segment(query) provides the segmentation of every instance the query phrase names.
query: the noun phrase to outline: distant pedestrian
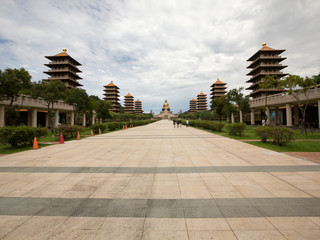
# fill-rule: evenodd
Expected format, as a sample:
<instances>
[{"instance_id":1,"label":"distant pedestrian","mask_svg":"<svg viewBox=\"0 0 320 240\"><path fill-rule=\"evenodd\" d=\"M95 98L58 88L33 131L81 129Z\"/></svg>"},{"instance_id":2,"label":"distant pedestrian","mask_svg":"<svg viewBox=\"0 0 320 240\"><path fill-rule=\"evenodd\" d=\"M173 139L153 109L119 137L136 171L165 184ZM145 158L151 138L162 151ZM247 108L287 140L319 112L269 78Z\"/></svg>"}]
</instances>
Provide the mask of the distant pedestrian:
<instances>
[{"instance_id":1,"label":"distant pedestrian","mask_svg":"<svg viewBox=\"0 0 320 240\"><path fill-rule=\"evenodd\" d=\"M187 119L186 121L186 127L190 126L189 125L189 121Z\"/></svg>"},{"instance_id":2,"label":"distant pedestrian","mask_svg":"<svg viewBox=\"0 0 320 240\"><path fill-rule=\"evenodd\" d=\"M180 128L182 128L182 122L183 121L179 120Z\"/></svg>"},{"instance_id":3,"label":"distant pedestrian","mask_svg":"<svg viewBox=\"0 0 320 240\"><path fill-rule=\"evenodd\" d=\"M179 128L179 120L176 121L177 125L177 128Z\"/></svg>"},{"instance_id":4,"label":"distant pedestrian","mask_svg":"<svg viewBox=\"0 0 320 240\"><path fill-rule=\"evenodd\" d=\"M173 123L174 128L175 128L176 120L174 118Z\"/></svg>"}]
</instances>

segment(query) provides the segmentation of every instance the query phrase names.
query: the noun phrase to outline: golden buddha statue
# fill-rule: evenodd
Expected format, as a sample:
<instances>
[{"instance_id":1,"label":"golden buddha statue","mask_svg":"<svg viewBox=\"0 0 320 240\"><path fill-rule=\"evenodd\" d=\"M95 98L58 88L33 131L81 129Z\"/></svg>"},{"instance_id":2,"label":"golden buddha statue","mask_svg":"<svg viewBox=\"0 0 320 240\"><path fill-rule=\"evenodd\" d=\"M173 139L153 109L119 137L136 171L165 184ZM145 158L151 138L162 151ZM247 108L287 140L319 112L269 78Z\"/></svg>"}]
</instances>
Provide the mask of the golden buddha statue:
<instances>
[{"instance_id":1,"label":"golden buddha statue","mask_svg":"<svg viewBox=\"0 0 320 240\"><path fill-rule=\"evenodd\" d=\"M167 104L167 100L165 100L165 103L163 105L162 111L170 111L170 107L168 103Z\"/></svg>"}]
</instances>

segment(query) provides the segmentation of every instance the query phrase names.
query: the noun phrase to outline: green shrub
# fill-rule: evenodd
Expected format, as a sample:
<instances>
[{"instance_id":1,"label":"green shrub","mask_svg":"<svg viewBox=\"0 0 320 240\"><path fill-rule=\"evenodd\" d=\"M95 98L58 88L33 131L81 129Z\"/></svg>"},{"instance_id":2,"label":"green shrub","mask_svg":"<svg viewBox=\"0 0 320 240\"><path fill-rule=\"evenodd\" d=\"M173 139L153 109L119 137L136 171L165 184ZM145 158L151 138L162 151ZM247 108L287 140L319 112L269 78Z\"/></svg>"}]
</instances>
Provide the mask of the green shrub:
<instances>
[{"instance_id":1,"label":"green shrub","mask_svg":"<svg viewBox=\"0 0 320 240\"><path fill-rule=\"evenodd\" d=\"M92 127L90 127L92 131L96 134L100 133L99 132L99 128L102 134L107 127L107 125L102 123L97 123L92 125L90 126Z\"/></svg>"},{"instance_id":2,"label":"green shrub","mask_svg":"<svg viewBox=\"0 0 320 240\"><path fill-rule=\"evenodd\" d=\"M223 123L215 122L210 122L209 125L209 129L213 131L216 131L221 132L223 127L224 127L224 124Z\"/></svg>"},{"instance_id":3,"label":"green shrub","mask_svg":"<svg viewBox=\"0 0 320 240\"><path fill-rule=\"evenodd\" d=\"M226 124L226 127L229 134L230 135L238 136L242 136L244 131L246 127L246 124L244 123L229 123L231 124Z\"/></svg>"},{"instance_id":4,"label":"green shrub","mask_svg":"<svg viewBox=\"0 0 320 240\"><path fill-rule=\"evenodd\" d=\"M110 122L106 123L106 124L109 131L113 131L117 129L120 129L120 124L116 122Z\"/></svg>"},{"instance_id":5,"label":"green shrub","mask_svg":"<svg viewBox=\"0 0 320 240\"><path fill-rule=\"evenodd\" d=\"M259 126L261 127L257 127L254 129L256 136L258 136L260 138L263 143L267 142L267 141L271 136L272 138L272 129L273 131L272 127L268 126Z\"/></svg>"},{"instance_id":6,"label":"green shrub","mask_svg":"<svg viewBox=\"0 0 320 240\"><path fill-rule=\"evenodd\" d=\"M272 127L272 134L273 144L280 145L278 146L283 146L285 145L294 139L294 131L290 129L283 127Z\"/></svg>"},{"instance_id":7,"label":"green shrub","mask_svg":"<svg viewBox=\"0 0 320 240\"><path fill-rule=\"evenodd\" d=\"M33 128L29 126L8 126L0 129L0 142L3 144L9 144L13 147L17 147L19 145L32 145L33 143L34 137L41 138L39 137L46 136L47 134L47 129L45 128Z\"/></svg>"},{"instance_id":8,"label":"green shrub","mask_svg":"<svg viewBox=\"0 0 320 240\"><path fill-rule=\"evenodd\" d=\"M64 139L75 137L77 136L78 131L81 132L85 129L82 126L74 125L73 126L69 125L61 125L59 126L54 128L53 131L56 136L61 136L59 135L63 134Z\"/></svg>"}]
</instances>

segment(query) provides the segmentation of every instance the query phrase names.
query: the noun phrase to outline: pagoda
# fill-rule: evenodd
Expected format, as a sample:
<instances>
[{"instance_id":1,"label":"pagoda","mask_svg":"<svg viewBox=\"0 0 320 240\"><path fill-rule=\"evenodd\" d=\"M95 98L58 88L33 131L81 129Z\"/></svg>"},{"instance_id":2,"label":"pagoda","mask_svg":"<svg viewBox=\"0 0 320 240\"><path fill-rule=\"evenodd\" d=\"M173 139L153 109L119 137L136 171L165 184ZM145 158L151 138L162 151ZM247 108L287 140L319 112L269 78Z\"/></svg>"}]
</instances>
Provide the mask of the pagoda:
<instances>
[{"instance_id":1,"label":"pagoda","mask_svg":"<svg viewBox=\"0 0 320 240\"><path fill-rule=\"evenodd\" d=\"M44 56L48 59L52 61L47 64L43 64L46 66L50 68L50 70L48 71L44 71L44 73L49 75L50 77L47 79L43 79L44 81L55 80L59 80L67 86L65 87L71 88L75 88L79 86L84 86L77 81L81 79L82 79L77 73L81 72L78 68L77 66L81 66L81 64L77 61L67 54L67 51L64 47L63 52L53 56Z\"/></svg>"},{"instance_id":2,"label":"pagoda","mask_svg":"<svg viewBox=\"0 0 320 240\"><path fill-rule=\"evenodd\" d=\"M134 97L129 93L125 96L124 97L124 109L125 113L134 113Z\"/></svg>"},{"instance_id":3,"label":"pagoda","mask_svg":"<svg viewBox=\"0 0 320 240\"><path fill-rule=\"evenodd\" d=\"M137 114L142 114L143 112L142 107L142 103L138 98L135 102L135 108L134 113Z\"/></svg>"},{"instance_id":4,"label":"pagoda","mask_svg":"<svg viewBox=\"0 0 320 240\"><path fill-rule=\"evenodd\" d=\"M190 99L189 112L189 113L193 113L197 111L197 102L193 97L191 101Z\"/></svg>"},{"instance_id":5,"label":"pagoda","mask_svg":"<svg viewBox=\"0 0 320 240\"><path fill-rule=\"evenodd\" d=\"M110 111L117 112L119 112L120 105L119 102L119 88L111 81L109 84L104 86L105 89L104 90L105 93L102 95L106 96L104 98L104 100L111 103L111 107Z\"/></svg>"},{"instance_id":6,"label":"pagoda","mask_svg":"<svg viewBox=\"0 0 320 240\"><path fill-rule=\"evenodd\" d=\"M216 82L211 85L211 99L213 99L223 96L225 96L226 92L226 83L221 82L218 77Z\"/></svg>"},{"instance_id":7,"label":"pagoda","mask_svg":"<svg viewBox=\"0 0 320 240\"><path fill-rule=\"evenodd\" d=\"M197 111L206 111L207 109L207 95L205 94L201 91L201 92L197 97Z\"/></svg>"},{"instance_id":8,"label":"pagoda","mask_svg":"<svg viewBox=\"0 0 320 240\"><path fill-rule=\"evenodd\" d=\"M286 59L285 57L278 56L286 50L278 50L268 47L267 47L266 43L262 43L262 48L249 58L247 61L249 61L252 63L246 68L252 69L247 75L252 77L246 82L252 85L245 90L251 90L250 96L253 98L257 98L260 97L280 93L285 91L277 88L272 88L264 89L259 86L260 83L263 83L264 79L267 75L274 76L275 80L280 80L280 78L287 75L279 70L286 68L284 67L288 67L279 63Z\"/></svg>"}]
</instances>

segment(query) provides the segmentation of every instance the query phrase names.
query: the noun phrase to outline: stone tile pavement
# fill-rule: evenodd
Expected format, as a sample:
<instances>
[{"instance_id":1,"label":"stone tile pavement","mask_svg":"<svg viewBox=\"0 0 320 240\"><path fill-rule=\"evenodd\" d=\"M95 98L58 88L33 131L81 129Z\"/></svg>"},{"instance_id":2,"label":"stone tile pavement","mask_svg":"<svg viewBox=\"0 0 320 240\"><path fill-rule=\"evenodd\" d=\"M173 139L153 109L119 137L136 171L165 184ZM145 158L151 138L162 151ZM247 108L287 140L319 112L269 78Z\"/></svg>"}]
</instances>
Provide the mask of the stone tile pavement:
<instances>
[{"instance_id":1,"label":"stone tile pavement","mask_svg":"<svg viewBox=\"0 0 320 240\"><path fill-rule=\"evenodd\" d=\"M63 145L52 145L39 150L34 150L0 157L0 239L239 239L320 239L320 164L306 160L256 147L249 144L226 138L193 128L173 128L171 122L164 120L150 125L96 136L77 141L68 142Z\"/></svg>"}]
</instances>

